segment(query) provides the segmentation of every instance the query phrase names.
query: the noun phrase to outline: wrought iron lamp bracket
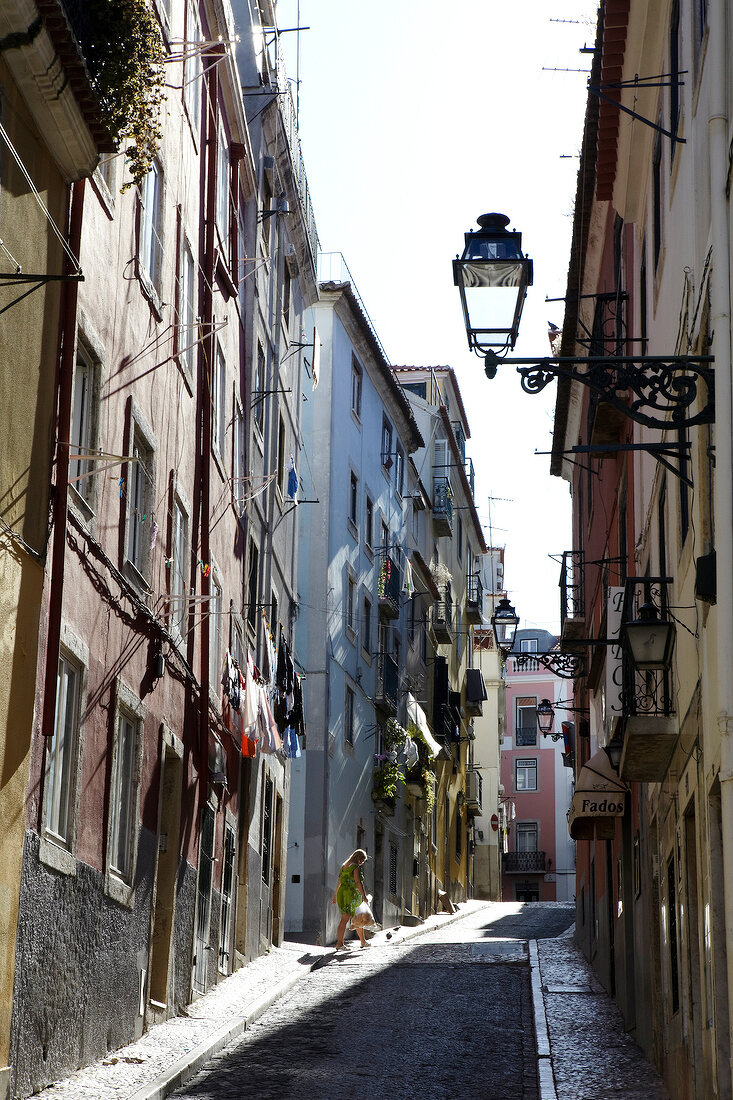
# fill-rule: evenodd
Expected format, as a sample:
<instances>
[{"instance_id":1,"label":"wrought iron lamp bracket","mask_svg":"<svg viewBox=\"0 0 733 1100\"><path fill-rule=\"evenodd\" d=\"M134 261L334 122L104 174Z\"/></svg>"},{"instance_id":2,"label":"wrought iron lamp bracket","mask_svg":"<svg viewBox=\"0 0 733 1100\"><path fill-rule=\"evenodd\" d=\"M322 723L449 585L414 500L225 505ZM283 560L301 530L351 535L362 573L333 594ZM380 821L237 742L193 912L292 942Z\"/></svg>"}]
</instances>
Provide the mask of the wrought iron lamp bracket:
<instances>
[{"instance_id":1,"label":"wrought iron lamp bracket","mask_svg":"<svg viewBox=\"0 0 733 1100\"><path fill-rule=\"evenodd\" d=\"M521 671L521 664L526 661L536 660L552 673L563 679L576 679L586 674L586 660L584 655L567 653L552 651L525 653L511 655L517 665L517 670Z\"/></svg>"},{"instance_id":2,"label":"wrought iron lamp bracket","mask_svg":"<svg viewBox=\"0 0 733 1100\"><path fill-rule=\"evenodd\" d=\"M644 426L665 431L687 428L714 422L714 372L711 366L715 359L711 356L605 356L511 359L520 376L522 388L529 394L539 394L553 379L566 379L584 384L628 418ZM702 408L695 411L701 382L705 388L706 402Z\"/></svg>"}]
</instances>

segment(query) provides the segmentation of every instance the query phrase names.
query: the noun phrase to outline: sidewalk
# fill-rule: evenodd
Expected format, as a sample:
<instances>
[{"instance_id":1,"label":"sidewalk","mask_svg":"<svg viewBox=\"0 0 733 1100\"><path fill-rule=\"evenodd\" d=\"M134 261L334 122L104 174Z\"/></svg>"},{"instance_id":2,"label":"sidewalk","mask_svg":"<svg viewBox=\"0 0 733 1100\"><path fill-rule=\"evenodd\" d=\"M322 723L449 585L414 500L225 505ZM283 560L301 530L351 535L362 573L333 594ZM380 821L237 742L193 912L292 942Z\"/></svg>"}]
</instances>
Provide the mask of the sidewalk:
<instances>
[{"instance_id":1,"label":"sidewalk","mask_svg":"<svg viewBox=\"0 0 733 1100\"><path fill-rule=\"evenodd\" d=\"M573 942L574 925L565 934L554 939L529 941L533 1002L538 1051L538 1068L541 1100L611 1100L615 1097L625 1100L669 1100L669 1094L657 1072L625 1029L620 1011L595 976L591 968Z\"/></svg>"},{"instance_id":2,"label":"sidewalk","mask_svg":"<svg viewBox=\"0 0 733 1100\"><path fill-rule=\"evenodd\" d=\"M176 1017L153 1027L134 1043L111 1053L104 1059L48 1087L36 1095L43 1100L161 1100L189 1079L212 1056L231 1042L303 978L335 956L335 948L287 942L242 968L190 1005L185 1016ZM463 902L455 914L433 914L418 926L382 930L372 937L372 943L398 943L459 920L484 906L484 901Z\"/></svg>"}]
</instances>

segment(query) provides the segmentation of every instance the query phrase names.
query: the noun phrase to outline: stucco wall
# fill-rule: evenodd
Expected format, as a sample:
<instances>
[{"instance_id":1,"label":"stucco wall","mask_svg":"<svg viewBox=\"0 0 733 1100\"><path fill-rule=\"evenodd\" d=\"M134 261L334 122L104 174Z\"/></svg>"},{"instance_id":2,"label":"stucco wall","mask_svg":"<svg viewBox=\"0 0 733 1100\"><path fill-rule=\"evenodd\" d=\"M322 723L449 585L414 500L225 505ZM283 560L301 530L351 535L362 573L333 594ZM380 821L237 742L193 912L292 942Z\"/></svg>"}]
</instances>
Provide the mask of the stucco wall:
<instances>
[{"instance_id":1,"label":"stucco wall","mask_svg":"<svg viewBox=\"0 0 733 1100\"><path fill-rule=\"evenodd\" d=\"M155 837L142 828L140 832L133 909L128 909L105 896L103 874L78 861L75 876L59 874L39 862L39 836L32 832L26 832L22 879L23 903L18 928L11 1051L14 1070L10 1093L23 1097L118 1048L141 1034L140 997L140 971L147 967L152 875L155 856Z\"/></svg>"}]
</instances>

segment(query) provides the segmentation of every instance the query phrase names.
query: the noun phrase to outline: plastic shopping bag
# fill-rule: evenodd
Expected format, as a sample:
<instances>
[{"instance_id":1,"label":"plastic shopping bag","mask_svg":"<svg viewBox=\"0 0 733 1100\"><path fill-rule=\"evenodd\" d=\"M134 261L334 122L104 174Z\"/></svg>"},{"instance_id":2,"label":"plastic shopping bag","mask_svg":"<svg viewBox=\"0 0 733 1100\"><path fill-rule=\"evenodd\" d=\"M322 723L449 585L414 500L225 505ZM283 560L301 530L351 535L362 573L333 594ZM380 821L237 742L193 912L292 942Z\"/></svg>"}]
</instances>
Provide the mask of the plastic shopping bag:
<instances>
[{"instance_id":1,"label":"plastic shopping bag","mask_svg":"<svg viewBox=\"0 0 733 1100\"><path fill-rule=\"evenodd\" d=\"M358 907L351 919L351 926L354 928L371 929L378 929L379 925L375 920L371 907L371 895L368 895L368 901L363 901Z\"/></svg>"}]
</instances>

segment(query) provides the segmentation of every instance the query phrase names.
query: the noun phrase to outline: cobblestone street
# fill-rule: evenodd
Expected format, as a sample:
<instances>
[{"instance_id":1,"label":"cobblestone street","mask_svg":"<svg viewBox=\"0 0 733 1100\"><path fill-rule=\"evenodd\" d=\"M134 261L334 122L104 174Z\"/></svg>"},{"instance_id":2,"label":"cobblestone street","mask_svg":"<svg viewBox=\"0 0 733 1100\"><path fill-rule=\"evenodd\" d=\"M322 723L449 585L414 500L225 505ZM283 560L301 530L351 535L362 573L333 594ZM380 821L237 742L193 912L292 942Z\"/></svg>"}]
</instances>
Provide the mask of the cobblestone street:
<instances>
[{"instance_id":1,"label":"cobblestone street","mask_svg":"<svg viewBox=\"0 0 733 1100\"><path fill-rule=\"evenodd\" d=\"M356 945L319 970L258 1021L234 1046L215 1058L198 1077L173 1095L194 1100L232 1100L242 1097L334 1100L338 1097L472 1097L498 1100L538 1098L532 1006L526 941L542 927L562 931L573 917L565 910L511 916L489 923L486 910L413 941L394 945L388 941L363 951Z\"/></svg>"}]
</instances>

